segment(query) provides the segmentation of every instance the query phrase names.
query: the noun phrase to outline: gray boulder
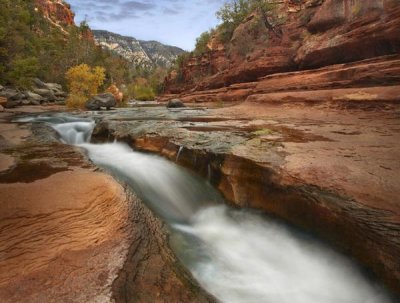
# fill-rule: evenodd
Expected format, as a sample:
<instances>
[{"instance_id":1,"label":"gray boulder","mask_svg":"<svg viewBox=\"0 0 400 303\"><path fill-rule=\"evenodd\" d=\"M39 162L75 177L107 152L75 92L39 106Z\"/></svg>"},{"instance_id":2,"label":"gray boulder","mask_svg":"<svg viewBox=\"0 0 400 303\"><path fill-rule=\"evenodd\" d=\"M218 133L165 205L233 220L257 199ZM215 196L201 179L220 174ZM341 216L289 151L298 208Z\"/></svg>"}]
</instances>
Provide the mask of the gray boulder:
<instances>
[{"instance_id":1,"label":"gray boulder","mask_svg":"<svg viewBox=\"0 0 400 303\"><path fill-rule=\"evenodd\" d=\"M59 97L66 98L68 95L66 92L58 90L54 91L53 92L56 97Z\"/></svg>"},{"instance_id":2,"label":"gray boulder","mask_svg":"<svg viewBox=\"0 0 400 303\"><path fill-rule=\"evenodd\" d=\"M36 77L33 81L33 85L34 84L36 88L43 89L48 89L47 85L44 82L37 78Z\"/></svg>"},{"instance_id":3,"label":"gray boulder","mask_svg":"<svg viewBox=\"0 0 400 303\"><path fill-rule=\"evenodd\" d=\"M58 91L62 91L62 86L60 84L54 83L45 83L47 89L53 90L54 92Z\"/></svg>"},{"instance_id":4,"label":"gray boulder","mask_svg":"<svg viewBox=\"0 0 400 303\"><path fill-rule=\"evenodd\" d=\"M0 90L1 92L4 88L1 84L0 86Z\"/></svg>"},{"instance_id":5,"label":"gray boulder","mask_svg":"<svg viewBox=\"0 0 400 303\"><path fill-rule=\"evenodd\" d=\"M40 95L46 99L48 101L52 102L57 101L55 97L66 98L68 94L67 93L63 91L63 89L61 85L56 83L46 83L37 78L33 80L34 84L35 87L34 92Z\"/></svg>"},{"instance_id":6,"label":"gray boulder","mask_svg":"<svg viewBox=\"0 0 400 303\"><path fill-rule=\"evenodd\" d=\"M52 102L55 101L56 98L53 92L49 89L34 89L34 93L35 93L43 97L45 100L46 101Z\"/></svg>"},{"instance_id":7,"label":"gray boulder","mask_svg":"<svg viewBox=\"0 0 400 303\"><path fill-rule=\"evenodd\" d=\"M185 107L185 106L182 100L178 99L173 99L168 102L166 107L169 108L181 108Z\"/></svg>"},{"instance_id":8,"label":"gray boulder","mask_svg":"<svg viewBox=\"0 0 400 303\"><path fill-rule=\"evenodd\" d=\"M8 100L6 104L5 103L5 108L12 109L10 108L14 108L21 105L22 104L22 100Z\"/></svg>"},{"instance_id":9,"label":"gray boulder","mask_svg":"<svg viewBox=\"0 0 400 303\"><path fill-rule=\"evenodd\" d=\"M4 112L5 109L4 108L1 104L0 106L0 112Z\"/></svg>"},{"instance_id":10,"label":"gray boulder","mask_svg":"<svg viewBox=\"0 0 400 303\"><path fill-rule=\"evenodd\" d=\"M25 94L26 98L32 102L32 101L36 101L40 103L40 102L44 101L44 99L41 95L34 93L30 91L26 91Z\"/></svg>"},{"instance_id":11,"label":"gray boulder","mask_svg":"<svg viewBox=\"0 0 400 303\"><path fill-rule=\"evenodd\" d=\"M105 108L108 110L111 108L116 106L117 104L115 97L110 93L105 93L94 96L86 102L85 107L89 110L100 110L101 108Z\"/></svg>"},{"instance_id":12,"label":"gray boulder","mask_svg":"<svg viewBox=\"0 0 400 303\"><path fill-rule=\"evenodd\" d=\"M7 98L7 100L16 101L14 100L19 100L24 96L17 90L9 88L6 88L1 91L0 92L0 96L3 97Z\"/></svg>"}]
</instances>

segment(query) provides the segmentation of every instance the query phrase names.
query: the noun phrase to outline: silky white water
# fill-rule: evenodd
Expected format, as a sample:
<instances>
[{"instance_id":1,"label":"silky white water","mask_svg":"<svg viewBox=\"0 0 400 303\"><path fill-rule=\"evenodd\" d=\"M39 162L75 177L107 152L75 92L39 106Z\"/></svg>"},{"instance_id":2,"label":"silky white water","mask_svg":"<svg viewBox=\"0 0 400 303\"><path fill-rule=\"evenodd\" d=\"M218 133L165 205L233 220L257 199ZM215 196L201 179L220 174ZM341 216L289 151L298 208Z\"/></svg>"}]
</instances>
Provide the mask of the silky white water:
<instances>
[{"instance_id":1,"label":"silky white water","mask_svg":"<svg viewBox=\"0 0 400 303\"><path fill-rule=\"evenodd\" d=\"M77 145L86 150L91 160L98 165L105 168L132 187L147 204L172 227L171 246L185 265L204 288L221 302L232 303L380 303L391 302L385 291L365 277L354 263L319 242L275 221L249 211L235 210L223 205L220 196L209 184L174 164L160 157L134 152L126 145L119 143L101 144L97 145L83 142L88 141L94 125L92 122L65 121L61 123L52 124L64 142Z\"/></svg>"}]
</instances>

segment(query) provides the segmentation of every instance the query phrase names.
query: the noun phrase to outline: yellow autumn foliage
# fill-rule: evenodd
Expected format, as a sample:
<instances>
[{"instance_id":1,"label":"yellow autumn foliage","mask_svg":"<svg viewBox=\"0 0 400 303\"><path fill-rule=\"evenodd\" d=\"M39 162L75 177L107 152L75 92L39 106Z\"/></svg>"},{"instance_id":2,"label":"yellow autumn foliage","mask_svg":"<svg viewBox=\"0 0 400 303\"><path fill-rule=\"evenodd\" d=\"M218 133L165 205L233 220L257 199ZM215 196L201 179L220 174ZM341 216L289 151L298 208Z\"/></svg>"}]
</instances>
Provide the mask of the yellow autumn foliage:
<instances>
[{"instance_id":1,"label":"yellow autumn foliage","mask_svg":"<svg viewBox=\"0 0 400 303\"><path fill-rule=\"evenodd\" d=\"M95 95L98 91L99 87L104 83L105 77L105 69L101 67L92 68L86 64L82 64L77 66L76 66L69 69L66 74L66 78L71 94L82 95L88 97Z\"/></svg>"},{"instance_id":2,"label":"yellow autumn foliage","mask_svg":"<svg viewBox=\"0 0 400 303\"><path fill-rule=\"evenodd\" d=\"M84 102L92 96L97 94L99 88L103 85L105 78L105 69L102 67L96 67L92 68L86 64L81 64L73 67L68 70L65 77L68 85L71 97L67 101L67 105L74 107L84 107ZM81 100L81 102L77 102L77 100Z\"/></svg>"}]
</instances>

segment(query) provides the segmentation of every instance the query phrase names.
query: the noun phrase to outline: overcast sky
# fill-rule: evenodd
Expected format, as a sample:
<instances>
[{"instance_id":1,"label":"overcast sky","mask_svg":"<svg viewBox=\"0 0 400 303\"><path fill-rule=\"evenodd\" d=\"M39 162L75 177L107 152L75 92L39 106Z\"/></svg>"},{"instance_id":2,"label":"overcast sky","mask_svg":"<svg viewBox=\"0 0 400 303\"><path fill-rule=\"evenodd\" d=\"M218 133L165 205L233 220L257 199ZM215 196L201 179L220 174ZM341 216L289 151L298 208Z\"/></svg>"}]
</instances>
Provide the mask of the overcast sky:
<instances>
[{"instance_id":1,"label":"overcast sky","mask_svg":"<svg viewBox=\"0 0 400 303\"><path fill-rule=\"evenodd\" d=\"M186 50L193 50L196 38L203 32L216 25L218 21L215 16L216 11L221 7L225 0L138 0L134 1L128 0L68 0L76 14L75 22L79 23L86 18L90 26L94 29L102 29L143 40L156 40L166 44L178 46Z\"/></svg>"}]
</instances>

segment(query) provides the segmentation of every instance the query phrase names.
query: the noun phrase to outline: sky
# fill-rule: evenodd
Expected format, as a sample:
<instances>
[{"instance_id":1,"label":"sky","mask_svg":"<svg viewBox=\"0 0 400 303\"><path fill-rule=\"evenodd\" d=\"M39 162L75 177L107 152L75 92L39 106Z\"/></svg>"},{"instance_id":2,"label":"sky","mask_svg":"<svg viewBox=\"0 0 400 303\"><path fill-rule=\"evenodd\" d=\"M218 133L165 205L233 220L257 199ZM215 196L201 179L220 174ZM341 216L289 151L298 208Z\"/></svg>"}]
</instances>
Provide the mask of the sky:
<instances>
[{"instance_id":1,"label":"sky","mask_svg":"<svg viewBox=\"0 0 400 303\"><path fill-rule=\"evenodd\" d=\"M76 15L75 20L77 24L86 19L92 29L99 29L106 30L123 35L134 37L141 40L155 40L165 44L177 46L189 51L194 49L196 38L203 32L219 23L215 15L216 11L222 6L225 0L116 0L68 0L72 7Z\"/></svg>"}]
</instances>

